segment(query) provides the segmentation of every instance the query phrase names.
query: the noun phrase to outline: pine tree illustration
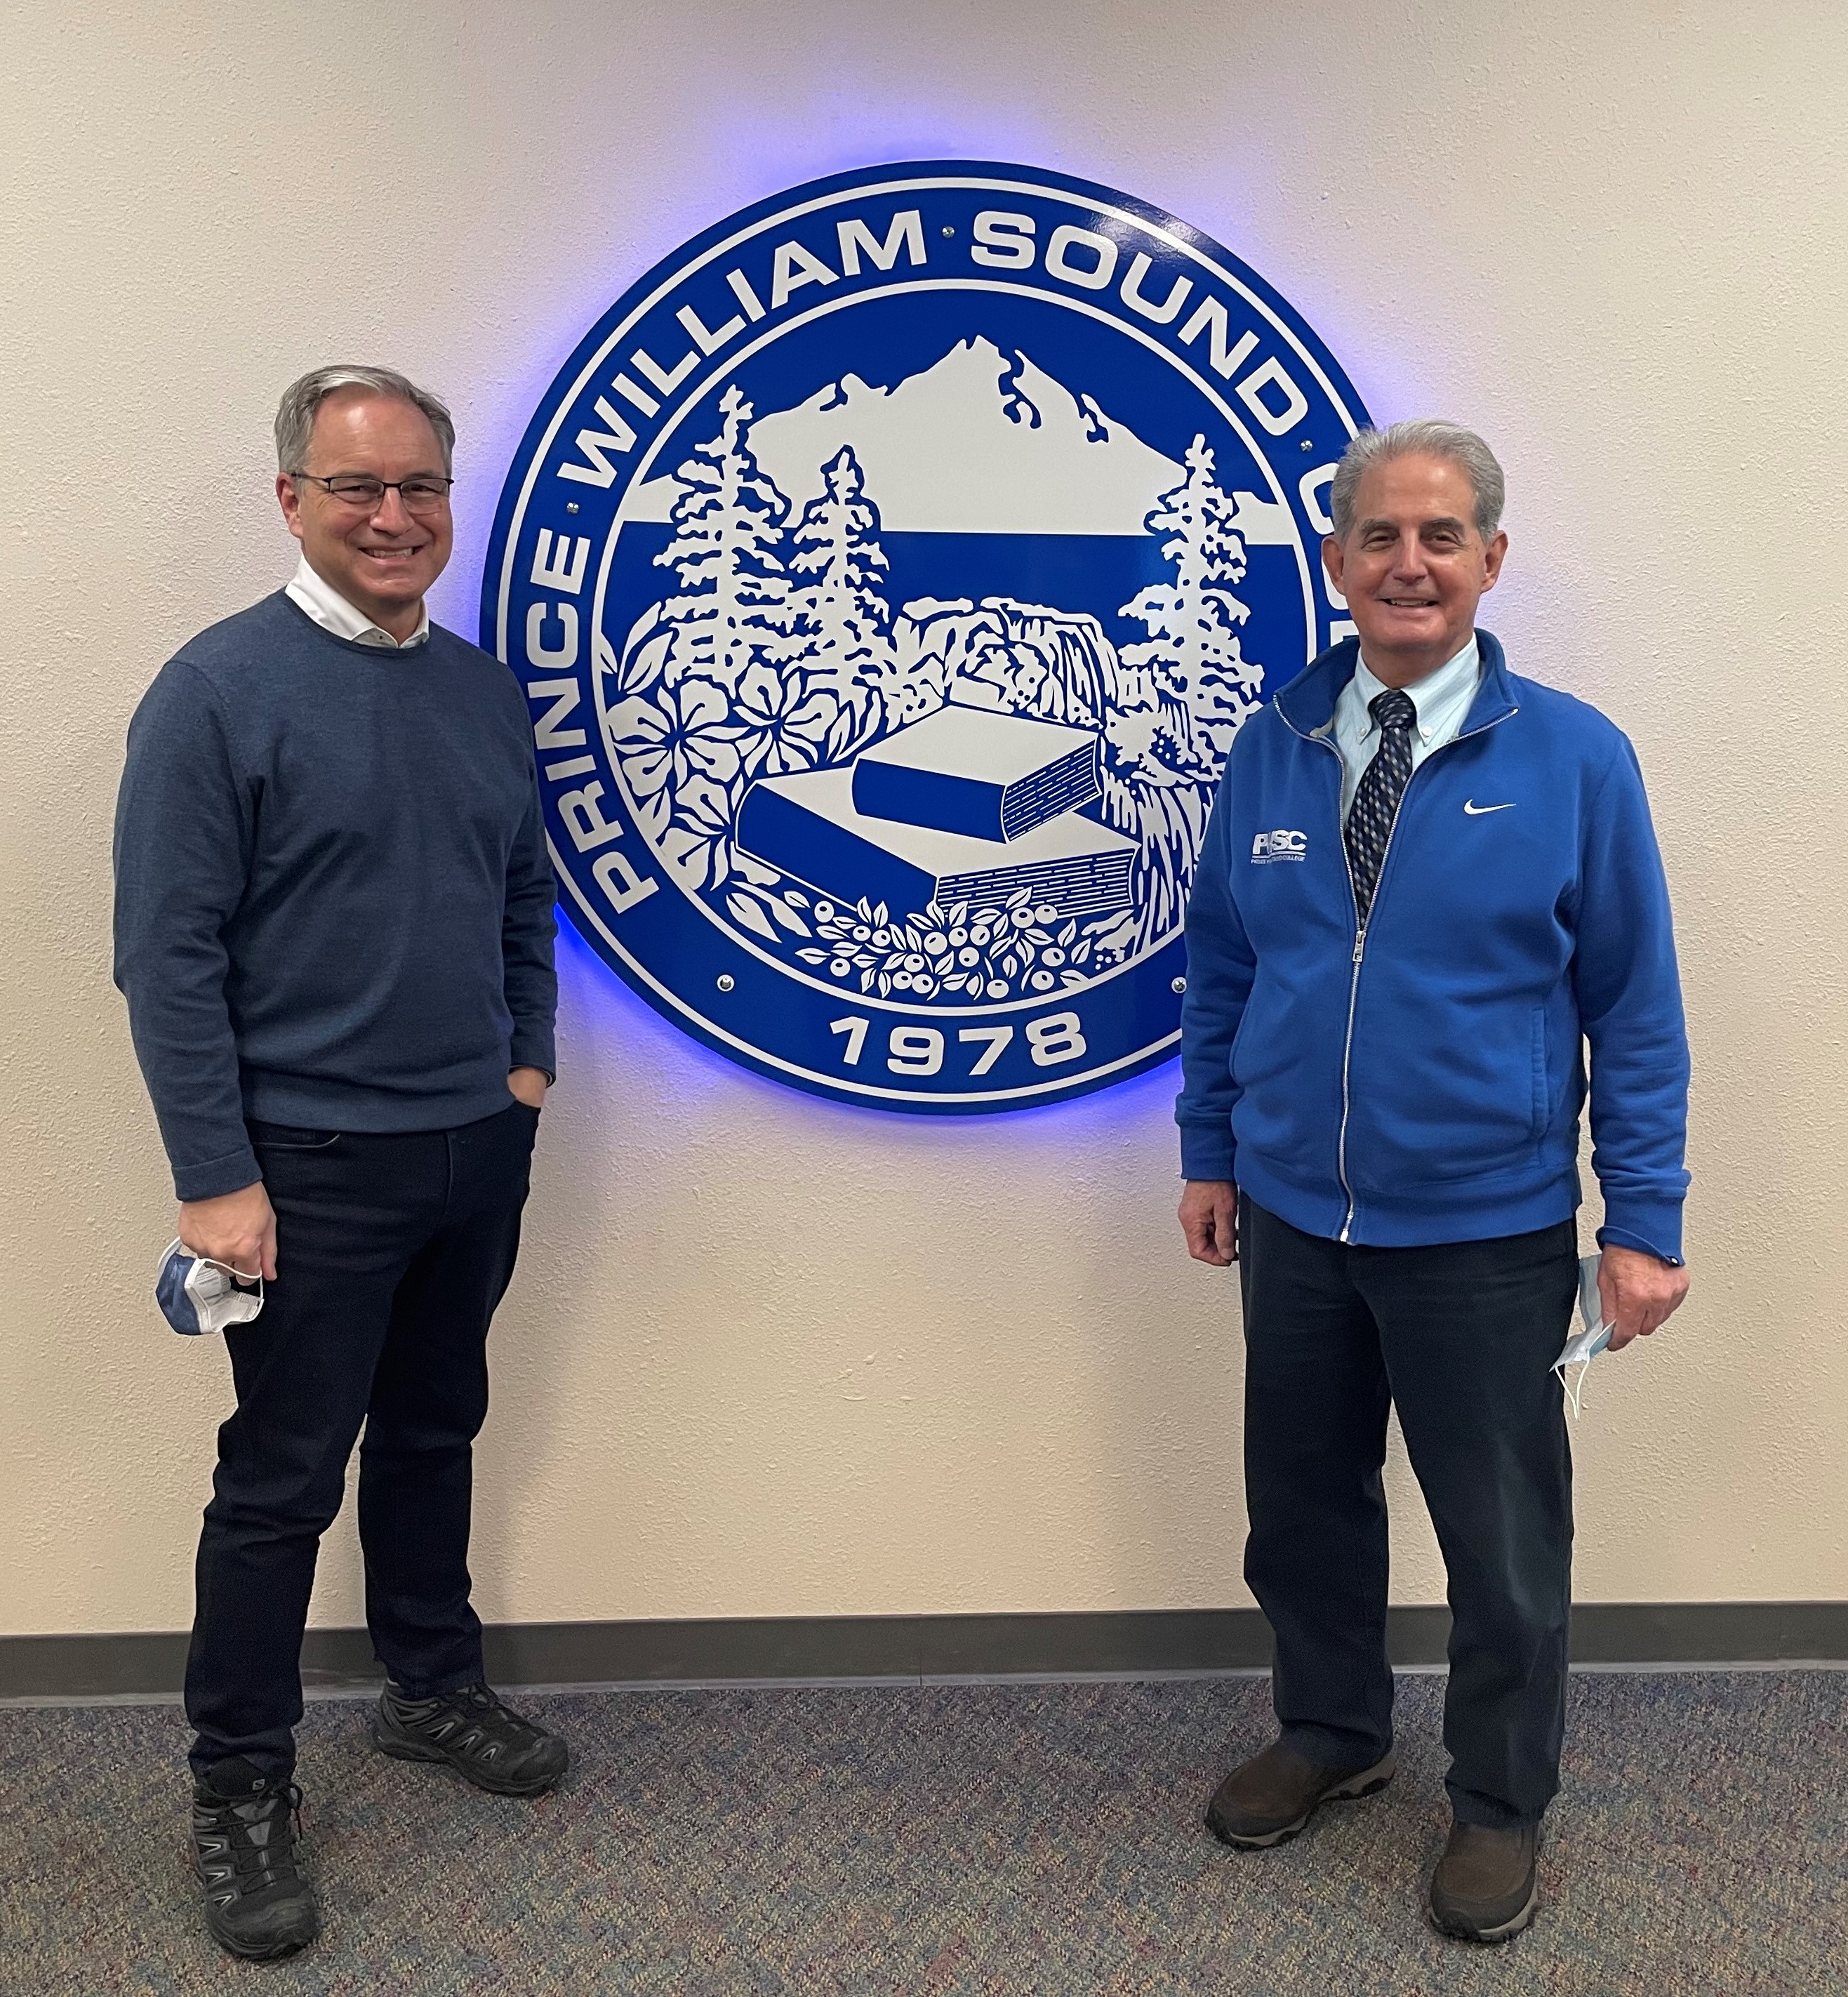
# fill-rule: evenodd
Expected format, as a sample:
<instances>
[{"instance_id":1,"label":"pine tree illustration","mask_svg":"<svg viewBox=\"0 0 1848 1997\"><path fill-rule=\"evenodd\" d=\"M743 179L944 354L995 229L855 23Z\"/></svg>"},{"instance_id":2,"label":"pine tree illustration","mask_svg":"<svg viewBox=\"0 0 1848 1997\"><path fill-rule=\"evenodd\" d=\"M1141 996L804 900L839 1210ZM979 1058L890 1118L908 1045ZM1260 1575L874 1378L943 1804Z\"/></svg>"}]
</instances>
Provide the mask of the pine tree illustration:
<instances>
[{"instance_id":1,"label":"pine tree illustration","mask_svg":"<svg viewBox=\"0 0 1848 1997\"><path fill-rule=\"evenodd\" d=\"M1264 668L1243 657L1236 627L1250 613L1229 588L1243 581L1246 565L1243 537L1231 525L1233 503L1214 481L1215 458L1203 436L1197 433L1185 455L1188 477L1161 496L1145 522L1150 532L1167 536L1160 553L1176 566L1173 582L1146 585L1119 613L1146 624L1151 638L1122 649L1124 665L1149 673L1168 720L1180 762L1209 764L1215 774L1239 727L1257 705Z\"/></svg>"},{"instance_id":2,"label":"pine tree illustration","mask_svg":"<svg viewBox=\"0 0 1848 1997\"><path fill-rule=\"evenodd\" d=\"M789 599L804 628L804 667L816 680L841 689L874 684L889 656L890 608L881 592L881 579L888 562L877 539L881 526L876 505L864 494L864 474L850 445L845 445L822 470L826 490L806 505L791 536L795 549L787 565L795 581Z\"/></svg>"},{"instance_id":3,"label":"pine tree illustration","mask_svg":"<svg viewBox=\"0 0 1848 1997\"><path fill-rule=\"evenodd\" d=\"M777 653L792 620L789 581L776 554L788 502L756 462L746 440L753 409L735 383L722 398L720 432L678 467L675 475L684 490L672 507L674 538L653 560L677 573L681 591L659 603L647 626L632 634L631 650L642 654L633 669L625 661L624 679L632 685L661 676L670 685L691 674L712 680L731 693L755 659Z\"/></svg>"}]
</instances>

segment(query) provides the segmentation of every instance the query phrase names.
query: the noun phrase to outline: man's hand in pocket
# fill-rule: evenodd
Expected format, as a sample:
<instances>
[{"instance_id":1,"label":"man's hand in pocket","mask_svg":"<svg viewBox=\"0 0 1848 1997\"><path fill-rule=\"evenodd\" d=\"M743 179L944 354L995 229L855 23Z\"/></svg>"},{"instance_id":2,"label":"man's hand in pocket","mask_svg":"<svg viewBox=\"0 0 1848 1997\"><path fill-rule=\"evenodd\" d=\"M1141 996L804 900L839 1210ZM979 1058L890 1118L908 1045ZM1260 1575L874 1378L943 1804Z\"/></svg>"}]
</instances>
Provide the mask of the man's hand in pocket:
<instances>
[{"instance_id":1,"label":"man's hand in pocket","mask_svg":"<svg viewBox=\"0 0 1848 1997\"><path fill-rule=\"evenodd\" d=\"M260 1179L246 1188L208 1199L181 1202L177 1232L181 1244L195 1255L219 1262L250 1278L260 1274L268 1282L277 1276L277 1219Z\"/></svg>"}]
</instances>

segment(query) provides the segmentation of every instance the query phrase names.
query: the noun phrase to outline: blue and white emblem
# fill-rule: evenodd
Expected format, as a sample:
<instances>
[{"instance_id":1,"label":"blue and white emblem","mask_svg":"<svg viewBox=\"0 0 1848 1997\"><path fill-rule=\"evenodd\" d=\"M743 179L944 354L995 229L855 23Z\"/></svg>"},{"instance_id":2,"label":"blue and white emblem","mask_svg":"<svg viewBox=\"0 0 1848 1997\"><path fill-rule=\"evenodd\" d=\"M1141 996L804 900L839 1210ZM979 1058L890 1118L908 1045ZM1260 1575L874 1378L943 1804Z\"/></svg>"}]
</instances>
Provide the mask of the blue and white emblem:
<instances>
[{"instance_id":1,"label":"blue and white emblem","mask_svg":"<svg viewBox=\"0 0 1848 1997\"><path fill-rule=\"evenodd\" d=\"M533 419L505 487L484 580L483 641L519 674L531 702L551 846L575 926L656 1009L727 1057L794 1086L877 1108L965 1114L1033 1106L1120 1081L1167 1058L1177 1043L1185 900L1219 772L1233 736L1264 697L1349 626L1315 557L1335 461L1366 412L1315 336L1261 278L1196 230L1110 189L1018 166L939 161L867 169L800 186L718 223L636 283L584 340Z\"/></svg>"}]
</instances>

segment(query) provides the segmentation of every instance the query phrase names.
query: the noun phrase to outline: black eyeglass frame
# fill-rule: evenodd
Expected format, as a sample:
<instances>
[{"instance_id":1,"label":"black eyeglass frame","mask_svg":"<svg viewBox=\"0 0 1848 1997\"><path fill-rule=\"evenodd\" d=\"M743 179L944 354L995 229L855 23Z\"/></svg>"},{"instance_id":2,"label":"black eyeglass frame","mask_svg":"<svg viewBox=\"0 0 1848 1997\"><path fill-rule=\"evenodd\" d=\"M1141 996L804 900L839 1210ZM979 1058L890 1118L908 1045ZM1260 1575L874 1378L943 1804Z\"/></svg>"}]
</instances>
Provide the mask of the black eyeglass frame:
<instances>
[{"instance_id":1,"label":"black eyeglass frame","mask_svg":"<svg viewBox=\"0 0 1848 1997\"><path fill-rule=\"evenodd\" d=\"M396 481L381 481L358 474L336 474L331 478L295 470L284 475L294 479L304 479L324 485L331 498L344 500L346 497L333 489L338 479L350 479L381 488L376 498L370 502L374 506L382 504L385 492L397 491L407 512L416 511L404 493L405 487L441 487L436 502L438 506L446 505L456 480L449 475L417 474L406 480ZM346 503L364 503L349 500Z\"/></svg>"}]
</instances>

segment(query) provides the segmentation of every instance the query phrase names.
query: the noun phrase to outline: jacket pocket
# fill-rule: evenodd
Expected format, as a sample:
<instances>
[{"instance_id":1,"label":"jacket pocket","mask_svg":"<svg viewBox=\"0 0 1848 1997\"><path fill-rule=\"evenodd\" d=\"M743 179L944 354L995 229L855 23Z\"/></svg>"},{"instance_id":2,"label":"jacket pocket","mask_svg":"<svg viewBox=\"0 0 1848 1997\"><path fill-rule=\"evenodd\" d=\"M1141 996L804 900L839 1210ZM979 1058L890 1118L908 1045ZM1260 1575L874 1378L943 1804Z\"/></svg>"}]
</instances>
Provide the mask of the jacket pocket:
<instances>
[{"instance_id":1,"label":"jacket pocket","mask_svg":"<svg viewBox=\"0 0 1848 1997\"><path fill-rule=\"evenodd\" d=\"M1537 1143L1544 1135L1549 1119L1550 1101L1546 1013L1544 1007L1536 1007L1533 1011L1532 1025L1533 1097L1532 1139Z\"/></svg>"},{"instance_id":2,"label":"jacket pocket","mask_svg":"<svg viewBox=\"0 0 1848 1997\"><path fill-rule=\"evenodd\" d=\"M1533 1160L1547 1122L1546 1026L1544 1007L1480 1007L1442 1031L1433 1021L1419 1030L1357 1041L1350 1069L1349 1177L1356 1187L1402 1197L1421 1183L1464 1179L1517 1169Z\"/></svg>"},{"instance_id":3,"label":"jacket pocket","mask_svg":"<svg viewBox=\"0 0 1848 1997\"><path fill-rule=\"evenodd\" d=\"M1263 1157L1271 1167L1304 1182L1319 1182L1333 1176L1336 1137L1326 1114L1339 1112L1340 1036L1310 997L1260 974L1253 987L1229 1057L1233 1078L1239 1092L1232 1116L1235 1142Z\"/></svg>"}]
</instances>

